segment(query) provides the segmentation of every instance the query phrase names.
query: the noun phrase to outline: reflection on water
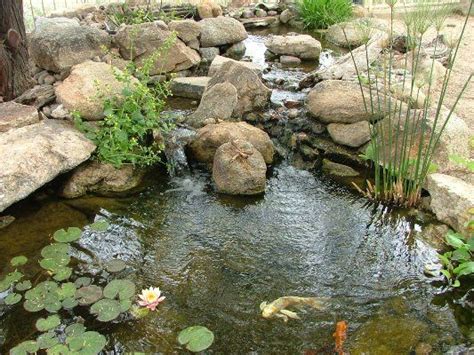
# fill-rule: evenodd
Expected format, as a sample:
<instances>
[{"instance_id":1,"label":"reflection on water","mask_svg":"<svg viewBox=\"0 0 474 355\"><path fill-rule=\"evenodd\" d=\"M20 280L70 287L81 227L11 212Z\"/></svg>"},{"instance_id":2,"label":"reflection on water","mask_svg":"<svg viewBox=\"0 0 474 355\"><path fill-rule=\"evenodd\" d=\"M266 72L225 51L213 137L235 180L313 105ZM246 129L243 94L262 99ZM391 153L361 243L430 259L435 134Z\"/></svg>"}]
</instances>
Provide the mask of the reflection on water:
<instances>
[{"instance_id":1,"label":"reflection on water","mask_svg":"<svg viewBox=\"0 0 474 355\"><path fill-rule=\"evenodd\" d=\"M128 351L159 352L176 352L176 336L179 330L194 324L203 324L215 332L216 340L212 348L213 353L239 354L253 352L260 354L279 353L302 353L304 349L331 348L335 321L346 320L349 325L348 349L353 353L406 354L422 344L440 352L465 341L451 309L431 303L436 290L422 274L424 263L435 259L435 252L423 242L410 238L409 231L416 227L413 221L395 212L388 214L348 191L310 173L283 165L275 168L268 182L268 192L263 196L252 198L222 196L214 193L209 174L197 173L169 180L154 174L155 182L133 199L80 199L65 203L56 201L45 202L37 211L17 214L18 220L0 232L0 250L5 251L0 257L0 267L4 267L12 255L23 253L34 259L42 245L47 244L49 233L60 227L84 224L86 219L106 218L113 224L106 235L90 233L81 242L81 247L100 259L122 257L133 269L133 277L140 287L159 286L168 297L157 313L139 321L117 324L105 329L113 343ZM285 323L278 319L266 320L260 316L259 305L262 301L271 301L283 295L322 296L331 299L327 311L298 311L302 319ZM26 329L28 325L24 313L17 311L0 318L0 332L14 337L18 330L15 325L20 316ZM110 201L105 208L94 210L93 206L105 205L104 200Z\"/></svg>"}]
</instances>

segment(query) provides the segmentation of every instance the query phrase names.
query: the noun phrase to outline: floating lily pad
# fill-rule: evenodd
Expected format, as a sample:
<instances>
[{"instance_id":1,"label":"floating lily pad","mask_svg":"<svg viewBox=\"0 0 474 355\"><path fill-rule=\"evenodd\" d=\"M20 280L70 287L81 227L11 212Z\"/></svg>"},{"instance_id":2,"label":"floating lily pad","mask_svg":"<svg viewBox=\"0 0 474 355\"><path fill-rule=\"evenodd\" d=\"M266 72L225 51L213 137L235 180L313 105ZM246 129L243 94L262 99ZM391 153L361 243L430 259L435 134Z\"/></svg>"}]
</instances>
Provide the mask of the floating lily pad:
<instances>
[{"instance_id":1,"label":"floating lily pad","mask_svg":"<svg viewBox=\"0 0 474 355\"><path fill-rule=\"evenodd\" d=\"M68 255L64 255L54 258L47 258L40 260L39 265L44 269L49 270L53 272L55 272L64 267L70 262L70 256Z\"/></svg>"},{"instance_id":2,"label":"floating lily pad","mask_svg":"<svg viewBox=\"0 0 474 355\"><path fill-rule=\"evenodd\" d=\"M100 232L103 232L107 230L109 226L109 223L105 220L100 220L98 221L93 223L89 226L92 230Z\"/></svg>"},{"instance_id":3,"label":"floating lily pad","mask_svg":"<svg viewBox=\"0 0 474 355\"><path fill-rule=\"evenodd\" d=\"M69 346L69 350L73 352L77 352L83 354L98 354L105 347L106 343L106 338L102 335L96 332L92 331L88 331L76 336L71 336L66 338L66 342Z\"/></svg>"},{"instance_id":4,"label":"floating lily pad","mask_svg":"<svg viewBox=\"0 0 474 355\"><path fill-rule=\"evenodd\" d=\"M121 311L121 305L118 301L110 299L102 299L91 306L90 310L92 314L96 315L98 320L104 322L108 322L115 319L120 315Z\"/></svg>"},{"instance_id":5,"label":"floating lily pad","mask_svg":"<svg viewBox=\"0 0 474 355\"><path fill-rule=\"evenodd\" d=\"M27 280L25 280L25 281L17 283L15 287L17 291L24 291L29 290L32 286L31 281Z\"/></svg>"},{"instance_id":6,"label":"floating lily pad","mask_svg":"<svg viewBox=\"0 0 474 355\"><path fill-rule=\"evenodd\" d=\"M107 298L113 299L118 296L121 300L128 299L135 295L135 285L132 281L128 280L112 280L104 289L104 296Z\"/></svg>"},{"instance_id":7,"label":"floating lily pad","mask_svg":"<svg viewBox=\"0 0 474 355\"><path fill-rule=\"evenodd\" d=\"M39 318L36 322L36 327L39 331L43 332L48 331L55 328L59 325L61 321L59 316L57 315L52 315L46 318Z\"/></svg>"},{"instance_id":8,"label":"floating lily pad","mask_svg":"<svg viewBox=\"0 0 474 355\"><path fill-rule=\"evenodd\" d=\"M113 273L119 272L125 269L127 265L126 264L123 260L118 259L114 259L109 261L105 264L105 268L108 272Z\"/></svg>"},{"instance_id":9,"label":"floating lily pad","mask_svg":"<svg viewBox=\"0 0 474 355\"><path fill-rule=\"evenodd\" d=\"M20 294L12 293L5 298L5 304L8 305L13 305L21 301L22 297Z\"/></svg>"},{"instance_id":10,"label":"floating lily pad","mask_svg":"<svg viewBox=\"0 0 474 355\"><path fill-rule=\"evenodd\" d=\"M74 297L76 291L76 287L74 283L70 282L69 282L61 285L61 289L60 287L57 291L57 293L61 299L65 299L67 298Z\"/></svg>"},{"instance_id":11,"label":"floating lily pad","mask_svg":"<svg viewBox=\"0 0 474 355\"><path fill-rule=\"evenodd\" d=\"M47 246L42 249L41 254L44 258L53 258L51 259L59 258L63 256L68 254L70 250L70 248L69 244L61 243L54 243Z\"/></svg>"},{"instance_id":12,"label":"floating lily pad","mask_svg":"<svg viewBox=\"0 0 474 355\"><path fill-rule=\"evenodd\" d=\"M42 334L36 339L36 341L39 348L40 349L48 349L54 346L59 343L59 339L56 336L54 332L50 332Z\"/></svg>"},{"instance_id":13,"label":"floating lily pad","mask_svg":"<svg viewBox=\"0 0 474 355\"><path fill-rule=\"evenodd\" d=\"M72 242L78 240L81 236L82 232L80 228L75 227L71 227L66 230L62 229L55 232L53 236L54 240L58 241L56 242L67 243Z\"/></svg>"},{"instance_id":14,"label":"floating lily pad","mask_svg":"<svg viewBox=\"0 0 474 355\"><path fill-rule=\"evenodd\" d=\"M20 272L19 271L15 271L10 273L1 281L0 282L0 292L3 292L10 288L14 283L19 281L24 275Z\"/></svg>"},{"instance_id":15,"label":"floating lily pad","mask_svg":"<svg viewBox=\"0 0 474 355\"><path fill-rule=\"evenodd\" d=\"M89 286L91 284L92 280L91 278L87 277L80 277L76 279L75 282L74 282L77 288Z\"/></svg>"},{"instance_id":16,"label":"floating lily pad","mask_svg":"<svg viewBox=\"0 0 474 355\"><path fill-rule=\"evenodd\" d=\"M78 300L80 305L89 305L94 303L101 299L103 296L102 288L98 287L100 286L91 285L91 286L82 287L76 290L75 295L75 296Z\"/></svg>"},{"instance_id":17,"label":"floating lily pad","mask_svg":"<svg viewBox=\"0 0 474 355\"><path fill-rule=\"evenodd\" d=\"M25 341L19 344L15 347L10 350L10 355L21 355L32 354L36 353L39 349L38 344L34 341L29 340L31 341Z\"/></svg>"},{"instance_id":18,"label":"floating lily pad","mask_svg":"<svg viewBox=\"0 0 474 355\"><path fill-rule=\"evenodd\" d=\"M65 328L65 334L68 336L77 336L83 334L86 330L86 329L84 325L80 323L74 323Z\"/></svg>"},{"instance_id":19,"label":"floating lily pad","mask_svg":"<svg viewBox=\"0 0 474 355\"><path fill-rule=\"evenodd\" d=\"M77 306L79 301L72 297L71 297L63 300L61 304L63 309L71 309Z\"/></svg>"},{"instance_id":20,"label":"floating lily pad","mask_svg":"<svg viewBox=\"0 0 474 355\"><path fill-rule=\"evenodd\" d=\"M10 260L10 264L14 267L21 266L27 263L28 260L26 256L20 255L22 256L17 256L13 258Z\"/></svg>"},{"instance_id":21,"label":"floating lily pad","mask_svg":"<svg viewBox=\"0 0 474 355\"><path fill-rule=\"evenodd\" d=\"M53 279L57 281L64 281L70 278L70 277L72 273L72 269L69 267L61 267L63 268L56 269L54 273Z\"/></svg>"},{"instance_id":22,"label":"floating lily pad","mask_svg":"<svg viewBox=\"0 0 474 355\"><path fill-rule=\"evenodd\" d=\"M129 310L130 309L132 305L132 301L129 299L124 299L126 300L121 300L120 303L121 308L121 312L125 312Z\"/></svg>"},{"instance_id":23,"label":"floating lily pad","mask_svg":"<svg viewBox=\"0 0 474 355\"><path fill-rule=\"evenodd\" d=\"M203 326L192 326L187 328L180 332L178 337L178 341L181 345L185 345L187 350L194 352L199 352L205 350L211 346L214 340L214 333L207 328Z\"/></svg>"},{"instance_id":24,"label":"floating lily pad","mask_svg":"<svg viewBox=\"0 0 474 355\"><path fill-rule=\"evenodd\" d=\"M57 312L61 307L61 305L58 293L58 286L55 282L49 281L45 281L40 283L32 289L28 290L25 294L25 300L24 307L27 311L32 312L36 312L45 309L51 312Z\"/></svg>"},{"instance_id":25,"label":"floating lily pad","mask_svg":"<svg viewBox=\"0 0 474 355\"><path fill-rule=\"evenodd\" d=\"M60 344L58 344L48 349L47 354L50 355L61 355L68 354L70 353L69 349L66 345Z\"/></svg>"}]
</instances>

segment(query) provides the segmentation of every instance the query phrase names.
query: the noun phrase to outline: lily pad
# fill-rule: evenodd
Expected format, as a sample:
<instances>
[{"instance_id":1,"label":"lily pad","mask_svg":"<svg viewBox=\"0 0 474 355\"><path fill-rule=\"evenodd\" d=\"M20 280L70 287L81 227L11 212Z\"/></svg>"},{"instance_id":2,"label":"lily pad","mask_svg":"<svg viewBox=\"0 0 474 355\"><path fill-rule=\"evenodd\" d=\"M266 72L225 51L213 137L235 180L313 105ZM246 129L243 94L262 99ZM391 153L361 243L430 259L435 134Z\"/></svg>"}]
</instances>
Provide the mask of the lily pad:
<instances>
[{"instance_id":1,"label":"lily pad","mask_svg":"<svg viewBox=\"0 0 474 355\"><path fill-rule=\"evenodd\" d=\"M69 244L61 243L54 243L44 247L41 251L41 255L45 258L53 258L51 259L59 258L63 256L68 254L70 250L70 248Z\"/></svg>"},{"instance_id":2,"label":"lily pad","mask_svg":"<svg viewBox=\"0 0 474 355\"><path fill-rule=\"evenodd\" d=\"M80 277L76 279L75 282L74 282L77 288L89 286L91 284L92 280L91 278L87 277Z\"/></svg>"},{"instance_id":3,"label":"lily pad","mask_svg":"<svg viewBox=\"0 0 474 355\"><path fill-rule=\"evenodd\" d=\"M199 352L205 350L211 346L214 340L214 333L207 328L203 326L192 326L187 328L180 332L178 337L178 341L181 345L185 345L187 350L194 352Z\"/></svg>"},{"instance_id":4,"label":"lily pad","mask_svg":"<svg viewBox=\"0 0 474 355\"><path fill-rule=\"evenodd\" d=\"M68 336L77 336L83 334L86 330L85 326L83 324L79 323L75 323L70 325L65 328L65 334Z\"/></svg>"},{"instance_id":5,"label":"lily pad","mask_svg":"<svg viewBox=\"0 0 474 355\"><path fill-rule=\"evenodd\" d=\"M54 332L50 332L42 334L36 339L36 341L39 348L40 349L48 349L54 346L59 343L59 339L56 336Z\"/></svg>"},{"instance_id":6,"label":"lily pad","mask_svg":"<svg viewBox=\"0 0 474 355\"><path fill-rule=\"evenodd\" d=\"M102 299L91 306L90 310L92 314L96 315L98 320L103 322L107 322L111 321L115 319L120 315L121 311L121 305L118 301L110 299Z\"/></svg>"},{"instance_id":7,"label":"lily pad","mask_svg":"<svg viewBox=\"0 0 474 355\"><path fill-rule=\"evenodd\" d=\"M72 242L78 240L81 236L82 232L80 228L75 227L71 227L66 230L62 229L55 232L53 236L54 240L58 241L56 242L67 243Z\"/></svg>"},{"instance_id":8,"label":"lily pad","mask_svg":"<svg viewBox=\"0 0 474 355\"><path fill-rule=\"evenodd\" d=\"M0 282L0 292L3 292L10 288L14 283L19 281L24 275L20 272L19 271L15 271L10 273L1 281Z\"/></svg>"},{"instance_id":9,"label":"lily pad","mask_svg":"<svg viewBox=\"0 0 474 355\"><path fill-rule=\"evenodd\" d=\"M17 291L24 291L29 290L32 286L31 281L27 280L25 280L25 281L17 283L15 287Z\"/></svg>"},{"instance_id":10,"label":"lily pad","mask_svg":"<svg viewBox=\"0 0 474 355\"><path fill-rule=\"evenodd\" d=\"M53 272L55 272L64 267L70 262L70 256L68 255L62 255L62 256L54 258L47 258L40 260L39 265L44 269L49 270Z\"/></svg>"},{"instance_id":11,"label":"lily pad","mask_svg":"<svg viewBox=\"0 0 474 355\"><path fill-rule=\"evenodd\" d=\"M10 260L10 264L14 267L21 266L27 263L28 260L26 256L20 255L22 256L17 256L13 258Z\"/></svg>"},{"instance_id":12,"label":"lily pad","mask_svg":"<svg viewBox=\"0 0 474 355\"><path fill-rule=\"evenodd\" d=\"M39 318L36 322L36 327L39 331L44 332L48 331L57 327L61 322L60 317L57 315L52 315L46 318Z\"/></svg>"},{"instance_id":13,"label":"lily pad","mask_svg":"<svg viewBox=\"0 0 474 355\"><path fill-rule=\"evenodd\" d=\"M80 305L89 305L94 303L101 299L103 296L102 288L98 287L100 286L90 285L92 286L82 287L76 290L75 295L75 296L78 300Z\"/></svg>"},{"instance_id":14,"label":"lily pad","mask_svg":"<svg viewBox=\"0 0 474 355\"><path fill-rule=\"evenodd\" d=\"M69 346L69 350L73 352L79 352L82 354L98 354L105 347L106 343L106 338L102 335L96 332L92 331L88 331L76 336L71 336L66 338L66 342Z\"/></svg>"},{"instance_id":15,"label":"lily pad","mask_svg":"<svg viewBox=\"0 0 474 355\"><path fill-rule=\"evenodd\" d=\"M49 281L45 281L40 283L32 289L28 290L25 294L25 300L24 307L27 311L32 312L36 312L45 309L51 312L56 312L61 308L61 304L59 299L58 290L58 286L55 282Z\"/></svg>"},{"instance_id":16,"label":"lily pad","mask_svg":"<svg viewBox=\"0 0 474 355\"><path fill-rule=\"evenodd\" d=\"M108 272L113 273L119 272L125 269L127 265L126 264L123 260L118 259L114 259L109 261L105 264L105 268Z\"/></svg>"},{"instance_id":17,"label":"lily pad","mask_svg":"<svg viewBox=\"0 0 474 355\"><path fill-rule=\"evenodd\" d=\"M66 345L62 344L58 344L48 349L47 354L50 355L62 355L67 354L69 353L69 349Z\"/></svg>"},{"instance_id":18,"label":"lily pad","mask_svg":"<svg viewBox=\"0 0 474 355\"><path fill-rule=\"evenodd\" d=\"M109 223L105 220L100 220L98 221L93 223L89 226L92 230L100 232L103 232L107 230L109 226Z\"/></svg>"},{"instance_id":19,"label":"lily pad","mask_svg":"<svg viewBox=\"0 0 474 355\"><path fill-rule=\"evenodd\" d=\"M8 305L13 305L21 301L22 297L20 294L12 293L5 298L5 304Z\"/></svg>"},{"instance_id":20,"label":"lily pad","mask_svg":"<svg viewBox=\"0 0 474 355\"><path fill-rule=\"evenodd\" d=\"M74 299L76 298L70 297L72 298L67 298L63 300L61 304L63 309L68 309L68 310L73 308L77 306L78 304L78 300Z\"/></svg>"},{"instance_id":21,"label":"lily pad","mask_svg":"<svg viewBox=\"0 0 474 355\"><path fill-rule=\"evenodd\" d=\"M122 280L118 279L110 282L104 289L104 296L107 298L113 299L118 296L121 300L129 299L135 295L135 285L132 281L128 280Z\"/></svg>"},{"instance_id":22,"label":"lily pad","mask_svg":"<svg viewBox=\"0 0 474 355\"><path fill-rule=\"evenodd\" d=\"M72 269L69 267L61 267L63 268L56 269L54 273L53 279L57 281L64 281L70 278L70 277L72 273Z\"/></svg>"},{"instance_id":23,"label":"lily pad","mask_svg":"<svg viewBox=\"0 0 474 355\"><path fill-rule=\"evenodd\" d=\"M126 300L121 300L120 303L121 308L121 312L125 312L129 310L130 309L132 305L132 301L129 299L124 299Z\"/></svg>"},{"instance_id":24,"label":"lily pad","mask_svg":"<svg viewBox=\"0 0 474 355\"><path fill-rule=\"evenodd\" d=\"M19 344L15 347L10 350L10 355L21 355L32 354L36 353L39 349L38 344L34 341L28 340L30 341L25 341Z\"/></svg>"}]
</instances>

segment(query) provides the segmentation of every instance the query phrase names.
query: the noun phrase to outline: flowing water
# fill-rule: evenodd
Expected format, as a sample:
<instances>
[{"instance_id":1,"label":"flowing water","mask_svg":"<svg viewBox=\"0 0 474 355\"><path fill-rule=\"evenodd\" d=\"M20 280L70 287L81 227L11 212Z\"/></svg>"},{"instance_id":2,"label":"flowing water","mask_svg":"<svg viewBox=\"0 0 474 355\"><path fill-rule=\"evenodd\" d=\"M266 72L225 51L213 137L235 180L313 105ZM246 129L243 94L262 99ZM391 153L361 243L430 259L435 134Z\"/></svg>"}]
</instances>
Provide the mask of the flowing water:
<instances>
[{"instance_id":1,"label":"flowing water","mask_svg":"<svg viewBox=\"0 0 474 355\"><path fill-rule=\"evenodd\" d=\"M93 323L85 324L108 335L110 348L118 353L138 351L144 352L179 353L176 337L180 330L192 325L205 325L214 332L216 339L208 353L225 354L299 354L332 353L334 343L332 335L337 321L346 320L349 327L345 348L353 354L407 354L431 349L435 353L447 352L452 346L472 342L474 337L472 313L459 305L455 299L439 295L440 290L423 272L424 263L436 261L436 251L417 236L425 223L421 217L368 204L366 200L323 176L294 168L283 162L270 169L266 195L255 197L233 197L219 195L214 191L209 174L192 168L180 176L170 177L158 170L152 172L139 193L121 198L86 197L73 200L59 200L48 194L48 187L10 209L8 213L16 217L16 221L0 231L0 271L6 271L10 257L21 254L37 261L41 248L49 243L51 234L59 228L84 225L98 219L107 219L111 225L106 232L88 232L81 240L74 253L81 271L93 274L101 271L89 266L92 256L103 262L118 257L129 265L125 276L134 279L139 289L152 286L161 287L167 299L154 313L145 318L104 325ZM284 323L281 319L268 320L261 317L259 304L287 295L324 297L328 299L327 309L320 311L305 309L297 311L301 318ZM26 313L19 305L8 310L0 304L0 353L6 353L12 346L34 335L34 322L37 316ZM182 151L166 153L180 161L184 160ZM188 137L189 132L182 130L177 135L177 141ZM254 47L259 47L260 39L253 36Z\"/></svg>"}]
</instances>

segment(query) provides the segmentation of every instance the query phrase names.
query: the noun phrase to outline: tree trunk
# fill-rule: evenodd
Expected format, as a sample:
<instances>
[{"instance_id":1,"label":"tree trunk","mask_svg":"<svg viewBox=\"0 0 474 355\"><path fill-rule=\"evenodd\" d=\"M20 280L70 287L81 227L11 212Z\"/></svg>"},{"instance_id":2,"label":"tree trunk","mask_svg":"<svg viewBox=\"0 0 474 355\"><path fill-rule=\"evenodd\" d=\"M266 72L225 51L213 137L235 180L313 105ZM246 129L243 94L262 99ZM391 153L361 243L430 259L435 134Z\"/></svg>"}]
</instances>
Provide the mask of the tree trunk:
<instances>
[{"instance_id":1,"label":"tree trunk","mask_svg":"<svg viewBox=\"0 0 474 355\"><path fill-rule=\"evenodd\" d=\"M31 87L32 81L28 59L28 53L26 39L26 34L23 16L23 0L0 0L0 96L8 101L18 96Z\"/></svg>"}]
</instances>

